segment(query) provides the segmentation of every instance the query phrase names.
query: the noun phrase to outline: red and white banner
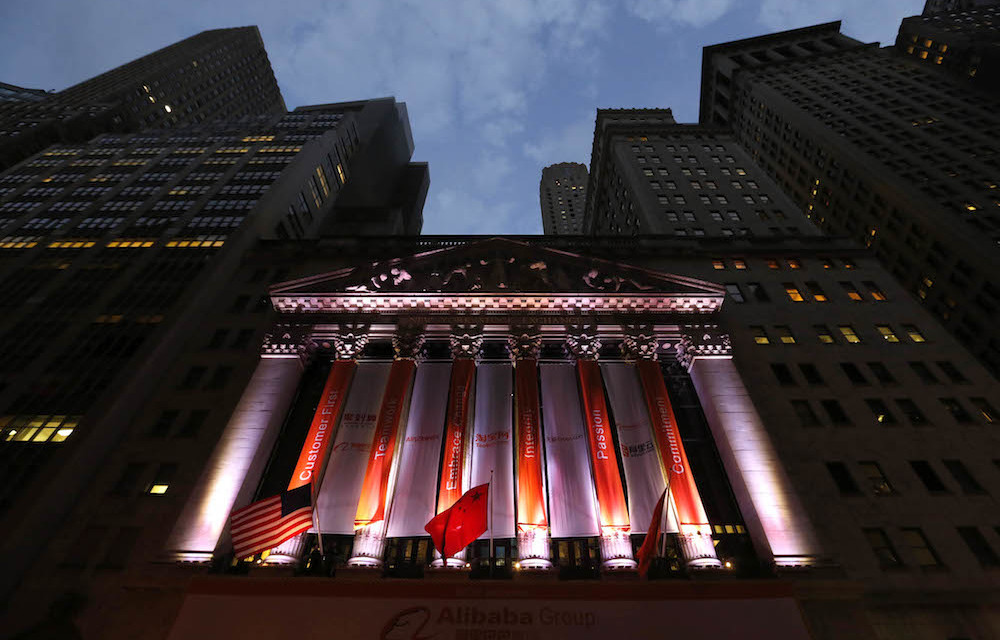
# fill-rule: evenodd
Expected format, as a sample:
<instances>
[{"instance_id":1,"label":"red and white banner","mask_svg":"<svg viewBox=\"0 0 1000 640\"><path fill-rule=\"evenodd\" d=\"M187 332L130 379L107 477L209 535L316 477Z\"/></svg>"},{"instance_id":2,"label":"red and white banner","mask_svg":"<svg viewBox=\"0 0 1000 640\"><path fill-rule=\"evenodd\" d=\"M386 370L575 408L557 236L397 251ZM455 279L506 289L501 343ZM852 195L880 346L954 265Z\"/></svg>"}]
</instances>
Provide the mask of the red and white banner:
<instances>
[{"instance_id":1,"label":"red and white banner","mask_svg":"<svg viewBox=\"0 0 1000 640\"><path fill-rule=\"evenodd\" d=\"M470 426L470 405L476 369L475 360L468 358L455 359L452 365L448 399L444 447L437 503L437 514L450 507L463 494L468 470L467 458L469 449L468 445Z\"/></svg>"},{"instance_id":2,"label":"red and white banner","mask_svg":"<svg viewBox=\"0 0 1000 640\"><path fill-rule=\"evenodd\" d=\"M632 533L645 533L657 501L663 493L666 485L639 379L634 367L629 364L619 362L600 365L615 421L622 464L626 482L628 506ZM674 533L677 529L671 511L668 507L668 523L665 530Z\"/></svg>"},{"instance_id":3,"label":"red and white banner","mask_svg":"<svg viewBox=\"0 0 1000 640\"><path fill-rule=\"evenodd\" d=\"M492 470L492 518L493 536L499 538L515 537L515 527L512 426L512 366L508 363L487 363L479 365L477 372L471 485L476 486L490 482ZM488 531L481 537L489 537Z\"/></svg>"},{"instance_id":4,"label":"red and white banner","mask_svg":"<svg viewBox=\"0 0 1000 640\"><path fill-rule=\"evenodd\" d=\"M411 359L401 359L393 362L379 412L374 435L369 453L367 466L354 524L356 529L384 519L391 472L401 423L416 364Z\"/></svg>"},{"instance_id":5,"label":"red and white banner","mask_svg":"<svg viewBox=\"0 0 1000 640\"><path fill-rule=\"evenodd\" d=\"M654 361L640 361L637 365L649 413L653 426L661 462L669 480L670 492L675 504L677 517L682 533L711 533L709 522L687 459L659 364Z\"/></svg>"},{"instance_id":6,"label":"red and white banner","mask_svg":"<svg viewBox=\"0 0 1000 640\"><path fill-rule=\"evenodd\" d=\"M533 359L521 359L515 363L515 394L517 453L517 524L519 529L547 526L542 460L542 448L540 426L540 411L538 389L538 376L537 361Z\"/></svg>"},{"instance_id":7,"label":"red and white banner","mask_svg":"<svg viewBox=\"0 0 1000 640\"><path fill-rule=\"evenodd\" d=\"M426 535L424 526L435 514L435 503L437 484L437 470L441 452L442 426L445 419L448 383L451 367L449 363L426 363L417 368L404 437L392 493L392 506L387 533L387 537L412 537Z\"/></svg>"},{"instance_id":8,"label":"red and white banner","mask_svg":"<svg viewBox=\"0 0 1000 640\"><path fill-rule=\"evenodd\" d=\"M332 448L316 501L316 515L321 529L324 533L349 535L354 533L354 522L369 452L380 406L390 368L390 364L363 362L358 364Z\"/></svg>"},{"instance_id":9,"label":"red and white banner","mask_svg":"<svg viewBox=\"0 0 1000 640\"><path fill-rule=\"evenodd\" d=\"M545 454L549 494L553 498L549 503L550 533L552 538L589 537L600 533L593 477L590 466L586 433L581 409L574 365L565 363L546 363L539 366L542 391L541 398L544 410Z\"/></svg>"},{"instance_id":10,"label":"red and white banner","mask_svg":"<svg viewBox=\"0 0 1000 640\"><path fill-rule=\"evenodd\" d=\"M332 365L315 413L287 490L291 490L312 482L314 492L319 490L330 442L335 435L340 416L357 363L352 360L335 360Z\"/></svg>"},{"instance_id":11,"label":"red and white banner","mask_svg":"<svg viewBox=\"0 0 1000 640\"><path fill-rule=\"evenodd\" d=\"M596 361L586 360L578 360L577 369L593 470L602 530L612 529L627 532L630 528L630 524L612 430L611 420L607 409L600 370Z\"/></svg>"}]
</instances>

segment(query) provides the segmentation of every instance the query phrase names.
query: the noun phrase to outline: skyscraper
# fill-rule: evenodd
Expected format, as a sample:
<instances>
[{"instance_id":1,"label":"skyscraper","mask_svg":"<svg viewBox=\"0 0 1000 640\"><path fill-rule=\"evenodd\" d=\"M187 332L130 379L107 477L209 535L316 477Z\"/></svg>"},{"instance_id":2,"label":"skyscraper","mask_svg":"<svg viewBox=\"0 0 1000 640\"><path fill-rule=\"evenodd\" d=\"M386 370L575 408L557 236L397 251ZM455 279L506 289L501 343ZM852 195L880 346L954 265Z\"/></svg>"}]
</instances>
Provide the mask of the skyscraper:
<instances>
[{"instance_id":1,"label":"skyscraper","mask_svg":"<svg viewBox=\"0 0 1000 640\"><path fill-rule=\"evenodd\" d=\"M145 128L175 127L218 119L236 120L240 117L284 113L285 106L271 68L257 26L205 31L56 93L44 94L41 100L0 101L0 171L56 142L82 143L102 132L133 132Z\"/></svg>"},{"instance_id":2,"label":"skyscraper","mask_svg":"<svg viewBox=\"0 0 1000 640\"><path fill-rule=\"evenodd\" d=\"M587 170L585 165L577 163L560 163L543 168L539 189L539 195L544 235L576 235L582 232L583 217L586 200Z\"/></svg>"},{"instance_id":3,"label":"skyscraper","mask_svg":"<svg viewBox=\"0 0 1000 640\"><path fill-rule=\"evenodd\" d=\"M1000 283L995 276L1000 230L996 140L1000 132L996 95L979 90L966 74L941 62L953 51L929 37L901 36L900 46L883 48L863 44L839 34L839 22L706 47L703 58L701 123L731 126L736 137L818 227L831 234L848 236L871 248L884 265L995 374L1000 370L1000 336L991 317L1000 304ZM983 8L964 16L936 16L932 23L969 18L996 10Z\"/></svg>"}]
</instances>

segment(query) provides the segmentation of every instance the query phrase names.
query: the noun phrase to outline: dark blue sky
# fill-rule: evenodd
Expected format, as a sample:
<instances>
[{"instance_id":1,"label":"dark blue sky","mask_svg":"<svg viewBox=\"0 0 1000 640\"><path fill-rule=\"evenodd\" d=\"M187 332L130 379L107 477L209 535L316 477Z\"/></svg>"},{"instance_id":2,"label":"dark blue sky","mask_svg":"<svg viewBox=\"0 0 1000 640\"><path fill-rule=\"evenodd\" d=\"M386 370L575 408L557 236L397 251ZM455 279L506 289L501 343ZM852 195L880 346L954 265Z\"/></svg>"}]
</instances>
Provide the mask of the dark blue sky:
<instances>
[{"instance_id":1,"label":"dark blue sky","mask_svg":"<svg viewBox=\"0 0 1000 640\"><path fill-rule=\"evenodd\" d=\"M563 161L588 162L597 107L671 107L679 123L696 121L702 48L707 45L841 18L845 34L869 42L892 43L901 18L919 13L924 0L625 0L598 2L567 0L344 0L214 0L210 2L151 2L143 0L16 0L0 3L0 81L36 88L60 89L204 29L258 24L288 107L390 95L407 102L416 144L415 160L430 161L431 189L425 209L424 233L536 233L541 231L537 182L542 166Z\"/></svg>"}]
</instances>

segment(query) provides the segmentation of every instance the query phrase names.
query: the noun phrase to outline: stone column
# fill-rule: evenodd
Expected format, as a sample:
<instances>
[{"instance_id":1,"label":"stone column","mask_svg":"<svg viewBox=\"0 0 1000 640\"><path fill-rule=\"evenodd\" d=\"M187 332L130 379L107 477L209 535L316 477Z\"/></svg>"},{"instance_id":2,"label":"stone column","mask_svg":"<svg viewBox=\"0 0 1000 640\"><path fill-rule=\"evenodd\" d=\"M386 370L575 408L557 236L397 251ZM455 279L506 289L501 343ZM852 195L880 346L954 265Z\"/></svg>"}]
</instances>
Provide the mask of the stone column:
<instances>
[{"instance_id":1,"label":"stone column","mask_svg":"<svg viewBox=\"0 0 1000 640\"><path fill-rule=\"evenodd\" d=\"M681 328L684 334L676 349L679 362L688 369L752 539L762 557L770 555L778 566L790 566L814 564L819 550L811 524L778 456L770 436L733 362L729 336L720 332L716 325L694 325Z\"/></svg>"},{"instance_id":2,"label":"stone column","mask_svg":"<svg viewBox=\"0 0 1000 640\"><path fill-rule=\"evenodd\" d=\"M368 325L350 325L340 324L339 333L330 338L329 342L323 343L323 348L331 348L335 360L357 360L364 348L368 342ZM272 550L266 559L264 564L273 565L298 565L302 562L305 541L307 534L303 533L288 540ZM317 473L314 483L314 497L318 495L321 489L322 475Z\"/></svg>"},{"instance_id":3,"label":"stone column","mask_svg":"<svg viewBox=\"0 0 1000 640\"><path fill-rule=\"evenodd\" d=\"M216 551L227 552L230 538L226 527L231 511L249 504L252 500L287 412L295 395L309 352L307 327L278 325L274 332L265 336L258 364L174 527L166 547L168 558L179 561L209 561Z\"/></svg>"},{"instance_id":4,"label":"stone column","mask_svg":"<svg viewBox=\"0 0 1000 640\"><path fill-rule=\"evenodd\" d=\"M603 566L607 569L629 569L636 568L637 564L634 559L630 536L630 531L602 527L601 536L599 543ZM566 346L569 353L575 360L598 360L601 342L597 335L597 325L568 325L567 329Z\"/></svg>"},{"instance_id":5,"label":"stone column","mask_svg":"<svg viewBox=\"0 0 1000 640\"><path fill-rule=\"evenodd\" d=\"M679 530L677 534L682 554L687 565L694 568L715 567L721 566L716 553L713 539L710 532L686 531L682 524L678 523ZM651 325L629 325L624 327L625 333L621 348L624 357L628 362L647 361L657 361L659 342ZM669 495L668 500L673 501L673 495Z\"/></svg>"},{"instance_id":6,"label":"stone column","mask_svg":"<svg viewBox=\"0 0 1000 640\"><path fill-rule=\"evenodd\" d=\"M383 565L387 524L390 516L394 485L396 480L397 460L402 444L398 441L393 455L393 459L385 501L386 505L385 518L356 529L351 558L347 562L348 566L379 568ZM399 326L392 338L395 360L419 360L424 342L423 326ZM400 414L400 429L405 429L406 410Z\"/></svg>"},{"instance_id":7,"label":"stone column","mask_svg":"<svg viewBox=\"0 0 1000 640\"><path fill-rule=\"evenodd\" d=\"M550 569L552 565L550 558L551 553L548 528L535 527L522 529L518 527L517 538L520 567L528 569ZM542 344L541 330L536 326L511 326L508 341L508 352L516 367L521 366L537 367L537 362Z\"/></svg>"}]
</instances>

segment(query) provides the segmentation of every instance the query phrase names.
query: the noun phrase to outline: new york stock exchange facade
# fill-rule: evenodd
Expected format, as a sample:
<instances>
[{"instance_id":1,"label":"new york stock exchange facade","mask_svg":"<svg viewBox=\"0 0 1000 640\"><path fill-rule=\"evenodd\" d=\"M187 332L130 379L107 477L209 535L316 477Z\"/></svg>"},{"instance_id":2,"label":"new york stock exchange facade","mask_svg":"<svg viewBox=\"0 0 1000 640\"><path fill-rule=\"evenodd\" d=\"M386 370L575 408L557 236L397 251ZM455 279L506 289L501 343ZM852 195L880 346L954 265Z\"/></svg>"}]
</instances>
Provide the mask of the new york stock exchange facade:
<instances>
[{"instance_id":1,"label":"new york stock exchange facade","mask_svg":"<svg viewBox=\"0 0 1000 640\"><path fill-rule=\"evenodd\" d=\"M167 549L171 561L191 567L212 565L215 571L190 583L169 637L557 638L680 633L687 637L809 637L792 575L823 570L811 526L780 463L772 440L735 365L729 337L719 325L726 289L709 281L504 239L491 238L326 272L271 286L271 303L278 314L252 376L170 534ZM309 482L315 490L313 529L253 559L233 559L228 514L256 500ZM440 558L423 526L471 487L490 482L490 530L455 558ZM636 554L668 482L665 535L647 581L636 575Z\"/></svg>"}]
</instances>

